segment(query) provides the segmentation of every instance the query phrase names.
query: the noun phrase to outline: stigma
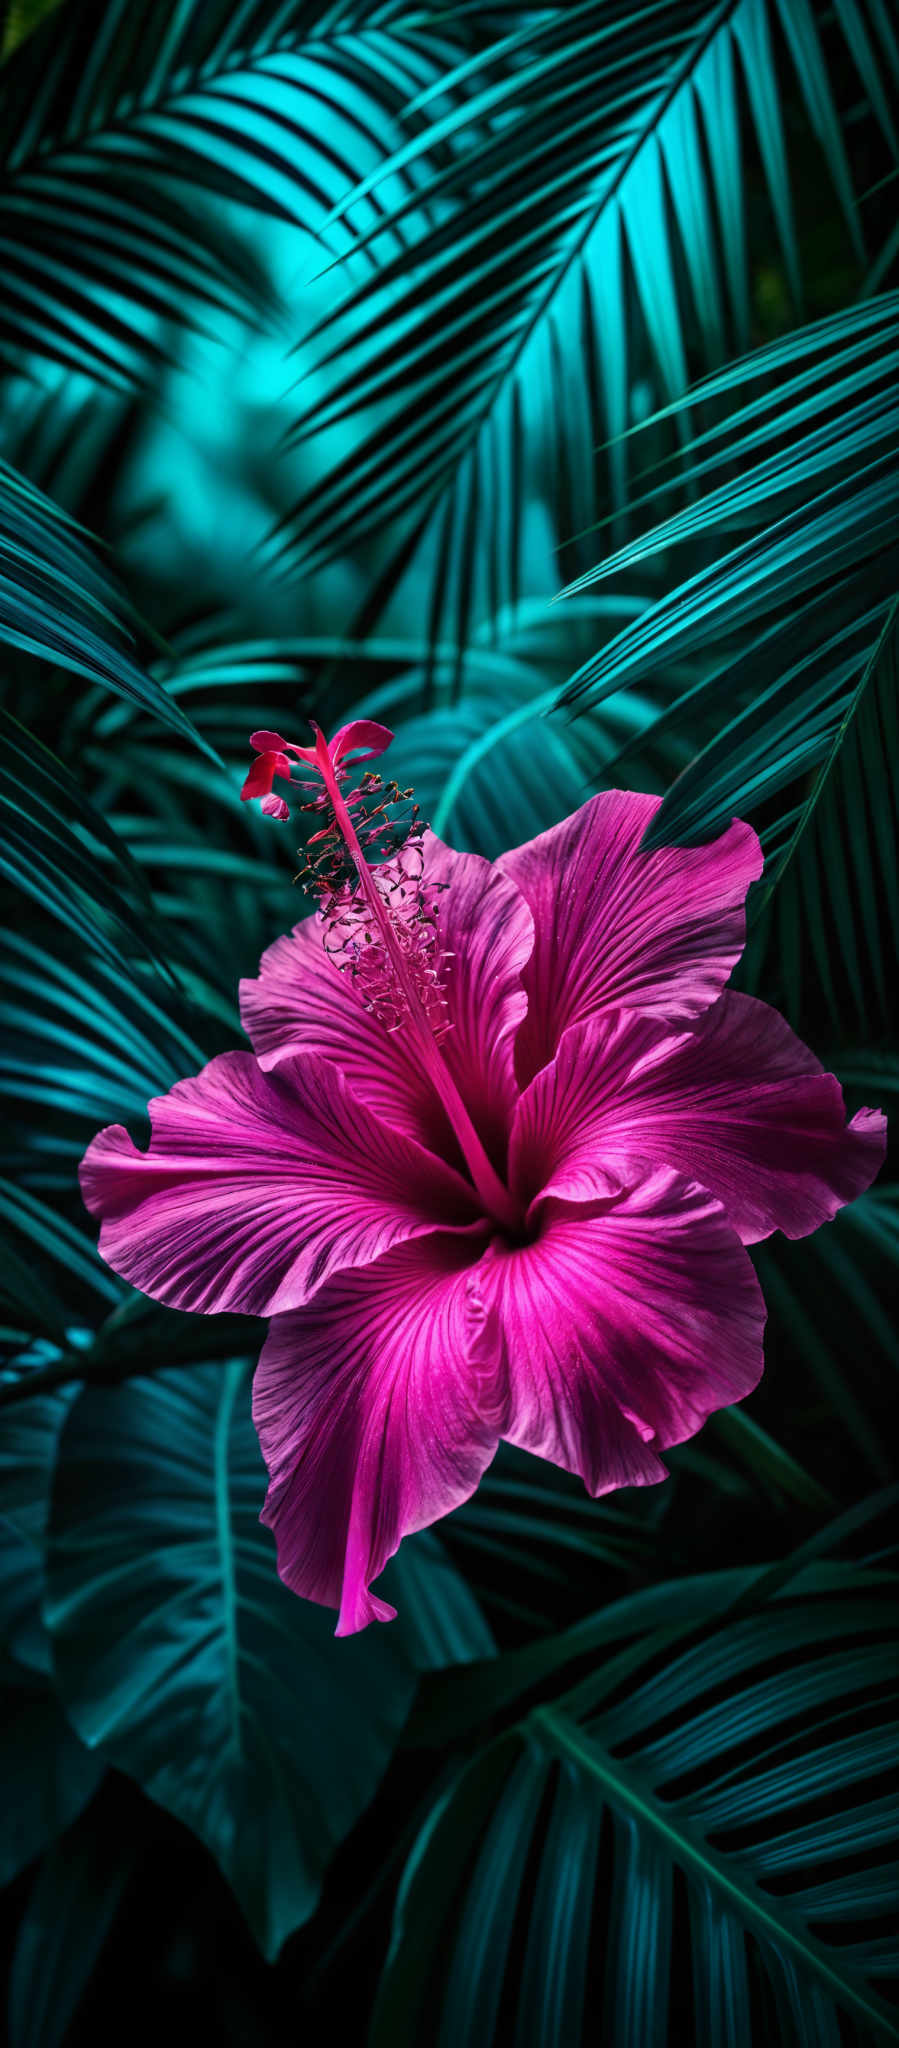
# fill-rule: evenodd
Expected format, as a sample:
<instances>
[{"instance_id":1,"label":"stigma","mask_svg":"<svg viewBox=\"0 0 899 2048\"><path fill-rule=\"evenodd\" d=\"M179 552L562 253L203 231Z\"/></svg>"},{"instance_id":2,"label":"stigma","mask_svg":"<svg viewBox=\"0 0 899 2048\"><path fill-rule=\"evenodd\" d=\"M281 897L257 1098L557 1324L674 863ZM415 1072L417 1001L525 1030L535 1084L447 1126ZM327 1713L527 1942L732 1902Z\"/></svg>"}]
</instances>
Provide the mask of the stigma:
<instances>
[{"instance_id":1,"label":"stigma","mask_svg":"<svg viewBox=\"0 0 899 2048\"><path fill-rule=\"evenodd\" d=\"M346 791L351 756L355 768L386 750L394 734L374 721L356 721L340 730L329 743L314 724L315 745L303 749L268 731L254 733L250 741L258 756L245 782L241 797L261 796L263 810L277 818L289 817L287 802L271 790L277 776L297 790L300 810L322 820L306 841L306 864L296 879L318 904L325 950L341 972L348 972L360 1001L390 1032L424 1018L432 1036L438 1040L450 1027L444 986L449 957L440 946L437 917L440 891L447 885L426 880L422 842L425 827L411 789L401 790L395 780L385 785L378 771L365 768L356 787Z\"/></svg>"},{"instance_id":2,"label":"stigma","mask_svg":"<svg viewBox=\"0 0 899 2048\"><path fill-rule=\"evenodd\" d=\"M266 814L281 819L290 816L286 800L272 791L276 776L296 788L302 810L321 820L306 844L306 864L297 879L318 902L324 948L340 971L347 974L362 1005L390 1032L403 1032L410 1055L435 1091L453 1128L485 1213L504 1229L519 1225L518 1209L487 1155L440 1046L452 1023L446 992L451 959L441 946L438 922L440 884L428 881L423 844L424 825L410 791L383 782L378 772L366 768L356 788L345 789L352 769L383 754L393 739L391 730L373 721L359 720L341 728L329 742L313 723L314 746L303 748L264 730L250 736L257 757L240 792L244 801L259 796Z\"/></svg>"}]
</instances>

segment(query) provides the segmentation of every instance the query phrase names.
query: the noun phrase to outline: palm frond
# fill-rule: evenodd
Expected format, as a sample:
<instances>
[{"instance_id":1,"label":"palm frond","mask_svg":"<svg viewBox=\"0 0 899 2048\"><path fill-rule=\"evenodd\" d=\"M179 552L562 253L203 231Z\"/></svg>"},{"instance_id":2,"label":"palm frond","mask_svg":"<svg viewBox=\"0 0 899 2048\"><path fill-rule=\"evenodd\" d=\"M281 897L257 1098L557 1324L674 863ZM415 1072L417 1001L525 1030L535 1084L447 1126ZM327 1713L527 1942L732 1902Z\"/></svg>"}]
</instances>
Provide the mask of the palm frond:
<instances>
[{"instance_id":1,"label":"palm frond","mask_svg":"<svg viewBox=\"0 0 899 2048\"><path fill-rule=\"evenodd\" d=\"M168 0L150 0L138 10L127 0L71 0L35 31L0 71L0 128L4 136L0 211L5 287L0 326L0 348L15 362L41 356L121 389L153 385L165 355L165 334L171 320L202 326L207 312L232 312L247 323L273 307L270 281L241 239L199 195L244 205L315 233L336 199L389 145L394 111L431 80L442 44L390 29L395 9L305 0L274 7L257 0L236 8L225 0L193 0L174 14ZM364 204L365 224L384 209Z\"/></svg>"},{"instance_id":2,"label":"palm frond","mask_svg":"<svg viewBox=\"0 0 899 2048\"><path fill-rule=\"evenodd\" d=\"M124 950L148 955L155 918L149 889L128 849L95 806L86 799L64 764L0 707L0 874L60 919L67 929L115 963L122 963ZM103 859L113 862L113 879L106 878Z\"/></svg>"},{"instance_id":3,"label":"palm frond","mask_svg":"<svg viewBox=\"0 0 899 2048\"><path fill-rule=\"evenodd\" d=\"M3 1347L14 1358L29 1348L35 1334L65 1349L72 1324L83 1324L84 1307L92 1316L120 1300L124 1289L98 1258L92 1238L32 1193L0 1179L0 1227L4 1235L3 1268L0 1296L4 1319Z\"/></svg>"},{"instance_id":4,"label":"palm frond","mask_svg":"<svg viewBox=\"0 0 899 2048\"><path fill-rule=\"evenodd\" d=\"M344 1645L334 1639L332 1615L310 1602L298 1603L277 1577L270 1535L258 1520L263 1468L249 1410L246 1360L165 1373L109 1393L88 1388L75 1399L61 1434L49 1520L47 1622L54 1639L56 1676L67 1712L89 1746L116 1763L204 1839L231 1882L265 1955L274 1958L286 1937L313 1910L326 1864L371 1797L395 1746L414 1690L416 1669L487 1651L491 1643L472 1596L457 1582L434 1537L394 1566L407 1620ZM146 1568L149 1548L168 1561L162 1580ZM193 1729L198 1713L210 1733L199 1750ZM353 1708L361 1688L368 1704L364 1728ZM171 1726L181 1726L184 1740L172 1745Z\"/></svg>"},{"instance_id":5,"label":"palm frond","mask_svg":"<svg viewBox=\"0 0 899 2048\"><path fill-rule=\"evenodd\" d=\"M298 438L363 415L363 436L297 504L276 539L284 563L312 567L355 541L374 524L426 518L423 559L430 579L432 636L448 622L464 642L477 615L515 601L521 588L522 511L542 459L550 472L564 575L585 561L583 535L609 503L620 510L628 498L626 442L635 385L646 377L662 402L682 395L696 371L748 343L751 327L742 114L746 107L793 297L801 299L800 267L784 136L783 55L793 65L791 86L819 140L850 237L861 253L857 208L847 165L835 77L842 58L826 43L822 10L804 0L727 0L641 8L616 0L614 6L541 10L436 83L413 113L434 109L430 122L349 197L357 204L384 176L424 166L415 201L428 200L436 223L344 296L312 334L323 391L298 417ZM883 81L896 40L886 28L886 48L866 7L838 11L852 63L873 86L891 148L896 144ZM409 215L408 197L387 218L399 228Z\"/></svg>"},{"instance_id":6,"label":"palm frond","mask_svg":"<svg viewBox=\"0 0 899 2048\"><path fill-rule=\"evenodd\" d=\"M782 850L771 862L755 907L758 927L744 981L770 973L774 935L791 1017L801 1024L820 994L835 1035L843 1040L851 1030L873 1039L890 1027L890 979L899 948L899 804L894 771L898 755L899 664L897 660L899 597L887 609L876 643L868 656L804 801L799 805ZM808 933L808 949L794 942L799 930Z\"/></svg>"},{"instance_id":7,"label":"palm frond","mask_svg":"<svg viewBox=\"0 0 899 2048\"><path fill-rule=\"evenodd\" d=\"M769 387L695 437L693 473L707 480L725 466L732 474L579 579L574 594L685 543L713 550L711 560L675 586L576 672L563 695L565 703L597 703L607 695L729 640L734 651L663 713L666 728L712 733L667 795L647 843L708 838L734 816L767 806L762 818L765 845L780 862L801 814L802 802L775 809L769 801L827 759L840 740L885 629L899 579L899 417L894 376L899 298L890 295L824 320L746 358L693 388L690 403L732 395L754 379L773 379ZM749 537L721 547L734 529L746 529Z\"/></svg>"},{"instance_id":8,"label":"palm frond","mask_svg":"<svg viewBox=\"0 0 899 2048\"><path fill-rule=\"evenodd\" d=\"M875 1568L812 1562L773 1588L735 1601L713 1578L681 1585L669 1608L687 1633L679 1646L671 1624L648 1630L636 1599L629 1637L625 1603L619 1603L624 1645L574 1686L478 1753L429 1817L407 1864L373 2025L372 2042L538 2046L594 2039L600 2001L603 2038L618 2041L743 2041L828 2043L899 2037L895 2011L875 1987L897 1961L889 1920L896 1865L883 1861L895 1839L896 1816L887 1781L895 1694L895 1578Z\"/></svg>"},{"instance_id":9,"label":"palm frond","mask_svg":"<svg viewBox=\"0 0 899 2048\"><path fill-rule=\"evenodd\" d=\"M820 1414L839 1419L842 1440L876 1483L886 1483L892 1471L887 1429L899 1382L899 1339L886 1305L891 1276L899 1259L899 1191L888 1183L877 1185L822 1232L788 1250L775 1240L758 1248L758 1266L770 1312L769 1360L773 1371L788 1379L797 1396L802 1383L811 1389ZM876 1100L890 1102L882 1074L876 1084ZM895 1056L892 1061L893 1100L899 1078ZM844 1447L835 1466L846 1465Z\"/></svg>"},{"instance_id":10,"label":"palm frond","mask_svg":"<svg viewBox=\"0 0 899 2048\"><path fill-rule=\"evenodd\" d=\"M0 1021L4 1035L0 1063L0 1096L4 1101L3 1171L17 1171L33 1187L69 1189L76 1164L95 1129L105 1122L143 1117L148 1099L168 1089L188 1069L202 1064L204 1053L179 1018L187 1006L177 1001L175 984L148 972L142 980L132 956L122 962L66 945L50 927L44 944L19 932L8 931L0 964ZM53 1125L52 1148L42 1138L49 1118Z\"/></svg>"},{"instance_id":11,"label":"palm frond","mask_svg":"<svg viewBox=\"0 0 899 2048\"><path fill-rule=\"evenodd\" d=\"M13 648L132 700L174 729L183 738L196 739L188 720L168 699L141 659L141 639L147 639L128 600L93 548L89 540L54 502L5 462L0 459L0 639Z\"/></svg>"}]
</instances>

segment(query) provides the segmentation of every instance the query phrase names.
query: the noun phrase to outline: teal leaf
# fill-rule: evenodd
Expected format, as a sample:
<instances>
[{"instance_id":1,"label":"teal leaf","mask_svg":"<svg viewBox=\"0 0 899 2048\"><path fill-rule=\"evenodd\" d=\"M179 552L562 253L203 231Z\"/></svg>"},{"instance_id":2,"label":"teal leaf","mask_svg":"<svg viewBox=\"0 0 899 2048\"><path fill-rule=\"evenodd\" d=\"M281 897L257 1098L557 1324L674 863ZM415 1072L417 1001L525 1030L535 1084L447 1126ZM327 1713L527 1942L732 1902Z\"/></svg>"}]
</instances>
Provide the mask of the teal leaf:
<instances>
[{"instance_id":1,"label":"teal leaf","mask_svg":"<svg viewBox=\"0 0 899 2048\"><path fill-rule=\"evenodd\" d=\"M656 707L650 695L634 691L574 721L551 716L559 691L548 678L571 653L565 618L547 608L521 606L517 619L501 618L481 634L460 660L461 688L453 702L444 701L456 667L453 648L435 648L431 676L441 699L427 709L408 709L420 702L428 669L424 647L397 680L367 694L355 709L395 724L396 736L386 764L401 786L412 785L422 813L437 834L456 846L494 860L511 845L535 837L578 808L621 746L637 743L655 719ZM579 635L643 612L644 600L623 594L610 601L585 599L576 621Z\"/></svg>"},{"instance_id":2,"label":"teal leaf","mask_svg":"<svg viewBox=\"0 0 899 2048\"><path fill-rule=\"evenodd\" d=\"M435 1670L490 1657L495 1653L494 1637L473 1590L451 1560L440 1537L430 1528L405 1538L398 1552L389 1562L378 1583L379 1595L395 1605L404 1649L419 1670Z\"/></svg>"},{"instance_id":3,"label":"teal leaf","mask_svg":"<svg viewBox=\"0 0 899 2048\"><path fill-rule=\"evenodd\" d=\"M878 1183L807 1241L790 1246L775 1238L758 1248L759 1271L775 1334L781 1331L794 1374L809 1384L833 1428L835 1424L874 1482L886 1483L893 1469L884 1421L899 1387L899 1334L886 1306L899 1257L899 1193L894 1185ZM883 1084L871 1091L873 1104L891 1102Z\"/></svg>"},{"instance_id":4,"label":"teal leaf","mask_svg":"<svg viewBox=\"0 0 899 2048\"><path fill-rule=\"evenodd\" d=\"M138 1846L120 1834L114 1845L87 1821L51 1846L40 1865L19 1928L11 1964L8 2002L9 2048L61 2048L108 1934L135 1863Z\"/></svg>"},{"instance_id":5,"label":"teal leaf","mask_svg":"<svg viewBox=\"0 0 899 2048\"><path fill-rule=\"evenodd\" d=\"M440 2012L439 2048L488 2048L496 2040L530 2048L576 2048L594 2037L591 1989L600 1966L604 1982L603 2039L660 2044L690 2039L733 2044L756 2037L752 2016L760 1994L774 2003L766 2040L791 2048L796 2039L837 2044L844 2013L872 2039L899 2039L899 2021L872 1981L896 1967L896 1941L872 1931L888 1912L883 1860L898 1831L887 1775L894 1742L896 1582L894 1574L849 1565L806 1565L777 1591L715 1614L703 1580L693 1596L693 1623L677 1646L668 1627L640 1628L636 1595L630 1654L603 1660L566 1695L541 1706L478 1753L427 1818L408 1860L374 2017L373 2048L417 2043L426 2011ZM691 1962L681 1942L684 1903L689 1913ZM690 1581L680 1589L689 1614Z\"/></svg>"},{"instance_id":6,"label":"teal leaf","mask_svg":"<svg viewBox=\"0 0 899 2048\"><path fill-rule=\"evenodd\" d=\"M43 1592L43 1562L41 1551L24 1538L5 1514L0 1514L0 1645L17 1662L31 1669L50 1673L49 1647L41 1620Z\"/></svg>"},{"instance_id":7,"label":"teal leaf","mask_svg":"<svg viewBox=\"0 0 899 2048\"><path fill-rule=\"evenodd\" d=\"M203 1050L177 1025L171 988L151 979L148 986L109 959L88 955L71 964L59 951L10 932L0 966L0 1009L5 1039L0 1061L0 1093L6 1100L11 1136L13 1119L40 1120L42 1108L53 1111L55 1161L69 1179L92 1134L103 1124L143 1117L148 1100L203 1064Z\"/></svg>"},{"instance_id":8,"label":"teal leaf","mask_svg":"<svg viewBox=\"0 0 899 2048\"><path fill-rule=\"evenodd\" d=\"M14 648L129 699L175 730L183 740L197 740L189 721L142 664L138 646L140 627L129 603L91 546L90 540L58 506L5 462L0 461L0 639Z\"/></svg>"},{"instance_id":9,"label":"teal leaf","mask_svg":"<svg viewBox=\"0 0 899 2048\"><path fill-rule=\"evenodd\" d=\"M0 872L76 933L82 942L120 964L126 951L148 952L148 930L155 921L151 897L144 879L123 842L87 798L65 765L21 724L0 707Z\"/></svg>"},{"instance_id":10,"label":"teal leaf","mask_svg":"<svg viewBox=\"0 0 899 2048\"><path fill-rule=\"evenodd\" d=\"M49 1643L41 1620L44 1591L44 1552L51 1485L59 1437L73 1388L62 1388L54 1392L35 1395L2 1415L0 1436L0 1641L15 1660L49 1676L52 1662Z\"/></svg>"},{"instance_id":11,"label":"teal leaf","mask_svg":"<svg viewBox=\"0 0 899 2048\"><path fill-rule=\"evenodd\" d=\"M199 1365L112 1390L87 1390L73 1404L62 1438L51 1514L47 1609L61 1697L84 1742L130 1775L205 1841L234 1889L266 1956L275 1956L289 1933L313 1912L328 1861L372 1797L392 1754L411 1702L417 1664L490 1647L470 1601L458 1590L448 1616L425 1577L428 1546L399 1568L396 1581L414 1604L419 1575L424 1583L408 1638L401 1621L346 1642L334 1639L334 1614L296 1598L278 1580L272 1540L259 1521L266 1480L249 1412L249 1379L244 1364Z\"/></svg>"},{"instance_id":12,"label":"teal leaf","mask_svg":"<svg viewBox=\"0 0 899 2048\"><path fill-rule=\"evenodd\" d=\"M7 1884L86 1807L103 1774L103 1761L80 1742L44 1677L5 1657L0 1657L3 1729L0 1757L0 1793L4 1818L0 1839L0 1884Z\"/></svg>"},{"instance_id":13,"label":"teal leaf","mask_svg":"<svg viewBox=\"0 0 899 2048\"><path fill-rule=\"evenodd\" d=\"M308 337L316 373L316 394L295 421L294 440L362 415L353 447L304 492L272 537L286 564L310 568L359 543L376 524L406 521L399 559L413 522L426 521L420 559L429 580L430 635L468 640L489 609L515 600L524 521L540 479L543 447L553 449L555 487L549 500L564 576L590 525L625 504L635 370L650 352L656 397L671 399L685 390L691 348L708 368L723 361L728 346L748 341L752 265L769 257L769 221L749 246L742 127L748 102L771 207L796 303L802 282L785 138L797 90L861 259L856 210L835 86L847 42L858 65L861 42L854 19L840 15L841 34L826 40L817 14L804 5L788 36L793 76L776 61L771 26L780 26L778 0L723 0L716 6L654 7L639 24L626 0L536 11L465 57L415 100L401 145L343 197L332 222L413 170L416 179L357 240L356 250L409 230L404 244L352 280ZM864 37L863 84L883 104L882 62Z\"/></svg>"},{"instance_id":14,"label":"teal leaf","mask_svg":"<svg viewBox=\"0 0 899 2048\"><path fill-rule=\"evenodd\" d=\"M670 550L689 549L686 573L578 668L562 700L595 708L615 694L666 672L673 683L678 662L706 655L706 672L700 681L675 689L644 738L692 734L692 759L671 786L646 838L647 845L704 840L765 804L765 846L776 876L792 837L804 832L802 777L846 751L847 775L874 714L874 672L886 678L876 714L893 734L887 631L899 570L899 420L893 379L899 298L885 293L879 301L844 310L746 357L690 389L683 408L723 399L727 409L684 448L688 479L712 482L682 510L655 524L569 587L575 597ZM874 864L889 874L892 802L882 777L872 823L876 845L867 853L854 826L853 860L870 881ZM864 773L876 773L869 741ZM724 481L711 481L726 464Z\"/></svg>"},{"instance_id":15,"label":"teal leaf","mask_svg":"<svg viewBox=\"0 0 899 2048\"><path fill-rule=\"evenodd\" d=\"M4 136L0 221L5 287L0 323L0 349L17 361L24 350L121 390L152 390L170 358L165 339L172 322L202 329L224 313L256 325L263 317L283 323L265 267L229 221L222 203L247 205L273 221L316 226L373 159L392 145L391 118L434 69L391 61L392 38L357 22L357 8L301 1L260 11L209 0L192 0L173 11L168 0L149 0L136 33L129 0L107 0L98 8L72 0L28 37L0 74L0 123ZM365 225L383 209L368 204L360 210Z\"/></svg>"},{"instance_id":16,"label":"teal leaf","mask_svg":"<svg viewBox=\"0 0 899 2048\"><path fill-rule=\"evenodd\" d=\"M789 1007L799 1022L812 1007L810 993L829 1014L831 1031L844 1038L849 1030L870 1040L889 1027L892 966L899 952L899 805L894 768L899 754L899 598L872 619L843 686L826 710L827 750L783 842L769 860L753 913L767 928L756 934L752 973L758 979L776 922L780 954L791 962ZM806 961L800 948L792 959L786 935L799 921L808 933L809 953Z\"/></svg>"}]
</instances>

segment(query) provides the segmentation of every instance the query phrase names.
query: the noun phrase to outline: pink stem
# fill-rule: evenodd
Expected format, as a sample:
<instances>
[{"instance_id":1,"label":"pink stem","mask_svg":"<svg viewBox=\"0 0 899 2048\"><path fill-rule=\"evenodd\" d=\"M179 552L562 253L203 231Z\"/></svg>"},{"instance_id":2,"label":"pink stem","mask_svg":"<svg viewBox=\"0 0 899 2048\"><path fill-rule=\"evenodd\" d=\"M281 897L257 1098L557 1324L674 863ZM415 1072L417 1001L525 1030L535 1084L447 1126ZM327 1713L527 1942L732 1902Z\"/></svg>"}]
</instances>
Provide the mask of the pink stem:
<instances>
[{"instance_id":1,"label":"pink stem","mask_svg":"<svg viewBox=\"0 0 899 2048\"><path fill-rule=\"evenodd\" d=\"M521 1219L517 1208L486 1154L454 1080L442 1058L409 969L394 936L387 911L376 888L347 807L339 789L332 764L323 743L317 763L325 781L337 823L357 870L363 891L382 938L404 996L422 1065L448 1116L486 1211L504 1228L515 1228Z\"/></svg>"}]
</instances>

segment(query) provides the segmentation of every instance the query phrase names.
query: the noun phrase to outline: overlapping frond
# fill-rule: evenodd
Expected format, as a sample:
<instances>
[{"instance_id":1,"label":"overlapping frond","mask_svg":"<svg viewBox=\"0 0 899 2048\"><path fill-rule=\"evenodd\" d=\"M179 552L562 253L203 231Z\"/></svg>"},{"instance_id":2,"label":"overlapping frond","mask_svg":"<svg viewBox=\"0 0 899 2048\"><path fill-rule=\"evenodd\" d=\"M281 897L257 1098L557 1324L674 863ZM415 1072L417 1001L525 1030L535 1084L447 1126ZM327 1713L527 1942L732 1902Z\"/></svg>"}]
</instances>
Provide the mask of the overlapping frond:
<instances>
[{"instance_id":1,"label":"overlapping frond","mask_svg":"<svg viewBox=\"0 0 899 2048\"><path fill-rule=\"evenodd\" d=\"M0 349L16 363L44 358L122 389L151 387L165 356L170 322L207 325L211 313L234 313L246 323L274 313L270 274L222 214L220 202L239 203L316 233L332 205L393 143L391 124L398 108L432 80L441 43L393 30L399 7L302 0L283 6L196 0L174 11L168 0L69 1L33 33L0 72L0 241L4 273ZM384 208L365 206L366 226Z\"/></svg>"},{"instance_id":2,"label":"overlapping frond","mask_svg":"<svg viewBox=\"0 0 899 2048\"><path fill-rule=\"evenodd\" d=\"M783 849L772 857L769 878L757 904L758 931L749 966L756 981L771 967L775 946L792 1017L802 1021L820 1002L838 1039L851 1035L876 1043L890 1025L893 966L899 954L899 796L894 768L899 756L899 666L897 662L897 598L880 613L881 629L842 708L840 719L806 795L787 822ZM804 931L808 944L797 943Z\"/></svg>"},{"instance_id":3,"label":"overlapping frond","mask_svg":"<svg viewBox=\"0 0 899 2048\"><path fill-rule=\"evenodd\" d=\"M6 463L0 460L0 641L21 652L130 699L175 729L183 738L194 737L188 720L168 699L146 666L148 638L127 598L89 540L55 503Z\"/></svg>"},{"instance_id":4,"label":"overlapping frond","mask_svg":"<svg viewBox=\"0 0 899 2048\"><path fill-rule=\"evenodd\" d=\"M839 79L849 60L857 87L872 95L888 147L896 141L884 80L897 56L897 38L880 10L841 7L835 47L812 0L727 0L636 8L619 0L612 6L541 10L456 68L414 106L431 120L353 195L377 193L380 174L428 167L415 193L433 208L433 225L341 298L314 334L320 372L315 399L299 411L296 434L303 437L348 419L360 422L354 446L300 502L278 536L284 562L313 567L378 523L425 520L422 563L430 582L431 627L467 640L473 620L519 596L524 502L542 468L550 482L564 575L585 562L583 534L609 506L623 508L628 493L626 435L640 391L675 400L701 367L711 367L750 339L750 264L742 128L749 121L792 298L801 302L800 260L784 133L784 74L817 137L847 233L860 257L863 238L844 145ZM404 199L388 218L399 227L409 216ZM440 146L450 161L433 168L428 158Z\"/></svg>"},{"instance_id":5,"label":"overlapping frond","mask_svg":"<svg viewBox=\"0 0 899 2048\"><path fill-rule=\"evenodd\" d=\"M888 1481L898 1351L886 1300L899 1260L899 1203L890 1174L806 1243L773 1239L754 1250L769 1311L761 1386L671 1454L669 1483L593 1502L572 1476L503 1446L477 1494L434 1535L420 1531L389 1565L401 1622L348 1644L277 1581L248 1402L257 1320L180 1316L129 1291L100 1260L78 1193L77 1163L96 1129L121 1118L139 1138L147 1100L240 1042L236 983L302 912L295 831L239 804L248 733L373 716L397 730L390 766L449 842L490 858L546 829L605 784L665 794L651 838L701 840L748 814L766 845L742 984L779 1005L845 1086L848 1107L899 1109L899 1064L888 1036L896 939L899 572L899 241L876 196L895 175L899 35L884 0L662 0L420 8L395 0L67 0L9 11L20 46L0 63L3 461L0 465L0 887L13 924L0 961L0 1420L0 1659L8 1709L3 1878L39 1861L11 1973L14 2048L61 2042L94 1965L117 1975L138 1911L115 1916L142 1823L225 1875L268 1957L316 1904L326 1861L361 1816L315 1921L272 1970L211 1889L209 1925L230 1924L264 2048L285 1986L291 2017L373 1983L389 1888L410 1846L374 2021L373 2048L578 2048L579 2043L862 2048L899 2036L887 1979L894 1974L895 1799L884 1775L895 1691L895 1583L859 1492ZM219 355L236 388L201 392L215 429L202 488L187 457L205 432L166 353L190 369ZM298 337L295 449L275 464L272 423ZM251 322L279 320L273 291L306 248L259 381ZM116 1767L108 1870L93 1857L104 1761ZM219 352L184 347L176 326L219 336ZM268 552L253 542L301 489ZM193 1940L188 1890L171 1911ZM844 1504L836 1542L820 1524Z\"/></svg>"},{"instance_id":6,"label":"overlapping frond","mask_svg":"<svg viewBox=\"0 0 899 2048\"><path fill-rule=\"evenodd\" d=\"M653 827L652 840L707 838L733 815L750 813L825 759L838 740L891 612L899 570L899 410L896 381L899 298L893 293L832 316L752 354L694 387L684 405L726 400L725 413L689 442L689 473L705 487L690 504L601 562L570 588L576 595L668 551L675 571L684 549L687 570L661 597L576 671L563 696L567 703L594 703L704 650L730 647L731 653L665 712L666 725L712 735L673 786ZM776 860L782 859L797 818L768 810L762 819ZM694 568L698 549L705 548L705 566Z\"/></svg>"},{"instance_id":7,"label":"overlapping frond","mask_svg":"<svg viewBox=\"0 0 899 2048\"><path fill-rule=\"evenodd\" d=\"M590 2039L661 2044L694 2039L718 2048L744 2041L832 2043L897 2039L895 2011L876 1987L896 1969L891 1913L896 1815L887 1776L893 1747L895 1582L889 1573L846 1564L810 1563L754 1589L751 1574L713 1574L618 1603L558 1643L570 1658L600 1653L586 1677L479 1752L428 1817L408 1861L374 2021L372 2043L571 2048ZM495 1666L484 1682L484 1696L508 1697L552 1668L552 1642ZM474 1695L466 1680L456 1700Z\"/></svg>"}]
</instances>

